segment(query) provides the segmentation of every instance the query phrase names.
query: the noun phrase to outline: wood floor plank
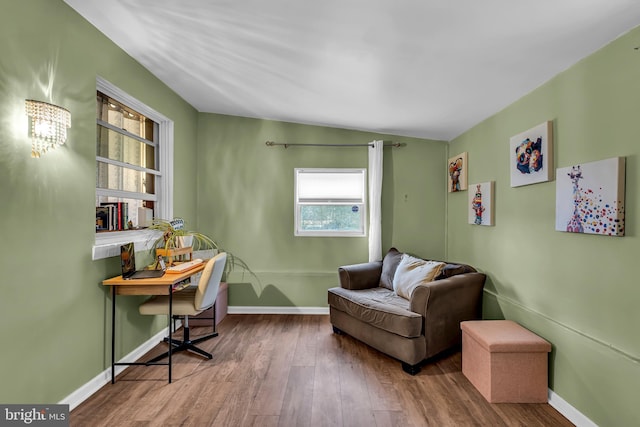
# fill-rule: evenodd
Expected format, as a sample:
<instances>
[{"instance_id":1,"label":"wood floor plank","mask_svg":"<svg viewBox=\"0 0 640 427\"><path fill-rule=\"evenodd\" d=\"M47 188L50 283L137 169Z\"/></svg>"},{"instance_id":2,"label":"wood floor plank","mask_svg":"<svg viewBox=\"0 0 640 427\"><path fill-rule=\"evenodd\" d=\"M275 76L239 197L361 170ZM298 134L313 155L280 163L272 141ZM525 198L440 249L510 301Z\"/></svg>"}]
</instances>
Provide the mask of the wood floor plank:
<instances>
[{"instance_id":1,"label":"wood floor plank","mask_svg":"<svg viewBox=\"0 0 640 427\"><path fill-rule=\"evenodd\" d=\"M288 378L286 391L284 397L278 425L282 427L308 426L311 422L313 391L315 368L314 366L293 366L290 371Z\"/></svg>"},{"instance_id":2,"label":"wood floor plank","mask_svg":"<svg viewBox=\"0 0 640 427\"><path fill-rule=\"evenodd\" d=\"M398 364L380 357L379 353L372 351L367 351L361 356L366 359L366 363L362 363L363 374L366 382L372 408L383 411L401 411L402 407L398 395L397 391L391 378L388 374L390 365L393 365L393 368L398 369Z\"/></svg>"},{"instance_id":3,"label":"wood floor plank","mask_svg":"<svg viewBox=\"0 0 640 427\"><path fill-rule=\"evenodd\" d=\"M374 413L375 422L376 427L406 427L410 424L406 416L403 411L385 411L375 410Z\"/></svg>"},{"instance_id":4,"label":"wood floor plank","mask_svg":"<svg viewBox=\"0 0 640 427\"><path fill-rule=\"evenodd\" d=\"M313 385L313 397L311 415L311 426L316 427L333 427L342 426L342 420L343 414L342 401L340 397L340 379L339 366L341 362L342 349L340 347L339 341L333 334L319 333L317 341L318 348L323 350L317 352L314 380Z\"/></svg>"},{"instance_id":5,"label":"wood floor plank","mask_svg":"<svg viewBox=\"0 0 640 427\"><path fill-rule=\"evenodd\" d=\"M406 379L398 382L397 387L403 407L404 412L409 426L415 427L430 426L436 427L439 419L438 413L439 409L434 405L432 405L433 400L431 396L425 392L424 388L420 386L420 381L416 381L412 379Z\"/></svg>"},{"instance_id":6,"label":"wood floor plank","mask_svg":"<svg viewBox=\"0 0 640 427\"><path fill-rule=\"evenodd\" d=\"M248 426L253 424L253 417L249 412L249 406L252 400L252 396L254 396L260 386L261 378L250 373L247 375L239 376L237 381L235 381L230 389L224 404L215 416L212 426Z\"/></svg>"},{"instance_id":7,"label":"wood floor plank","mask_svg":"<svg viewBox=\"0 0 640 427\"><path fill-rule=\"evenodd\" d=\"M253 419L249 421L251 422L250 427L278 427L279 416L253 416Z\"/></svg>"},{"instance_id":8,"label":"wood floor plank","mask_svg":"<svg viewBox=\"0 0 640 427\"><path fill-rule=\"evenodd\" d=\"M299 337L296 343L296 348L293 356L292 363L293 366L315 366L316 362L317 348L317 342L319 325L317 321L312 318L315 316L307 315L302 315L297 321L301 323L300 328Z\"/></svg>"},{"instance_id":9,"label":"wood floor plank","mask_svg":"<svg viewBox=\"0 0 640 427\"><path fill-rule=\"evenodd\" d=\"M363 373L362 367L358 361L351 361L348 363L344 363L339 366L340 378L340 396L342 403L342 409L343 425L357 427L357 426L368 427L375 425L375 421L368 391L367 383Z\"/></svg>"},{"instance_id":10,"label":"wood floor plank","mask_svg":"<svg viewBox=\"0 0 640 427\"><path fill-rule=\"evenodd\" d=\"M183 425L188 426L196 427L213 425L215 419L224 405L231 392L236 385L230 382L212 380L199 389L196 397L186 405L189 411L189 415Z\"/></svg>"},{"instance_id":11,"label":"wood floor plank","mask_svg":"<svg viewBox=\"0 0 640 427\"><path fill-rule=\"evenodd\" d=\"M276 324L278 340L270 340L270 348L267 366L257 393L250 405L250 414L255 415L280 415L288 380L296 345L300 332L300 325L292 319L286 317L280 322Z\"/></svg>"},{"instance_id":12,"label":"wood floor plank","mask_svg":"<svg viewBox=\"0 0 640 427\"><path fill-rule=\"evenodd\" d=\"M177 354L174 360L174 382L167 383L167 367L132 366L119 375L115 384L107 384L70 413L70 425L84 427L223 426L271 427L276 426L351 427L356 426L401 427L492 426L561 427L573 425L548 404L489 404L461 372L461 352L455 350L428 361L419 374L412 376L403 372L399 362L346 335L334 335L327 316L265 315L227 315L219 325L219 337L204 342L199 346L215 355L212 360L189 354ZM166 349L166 344L159 344L145 359Z\"/></svg>"},{"instance_id":13,"label":"wood floor plank","mask_svg":"<svg viewBox=\"0 0 640 427\"><path fill-rule=\"evenodd\" d=\"M555 410L551 411L547 410L540 405L532 404L493 404L492 407L496 412L504 421L506 425L522 427L538 427L555 426L560 427L574 425L563 417Z\"/></svg>"}]
</instances>

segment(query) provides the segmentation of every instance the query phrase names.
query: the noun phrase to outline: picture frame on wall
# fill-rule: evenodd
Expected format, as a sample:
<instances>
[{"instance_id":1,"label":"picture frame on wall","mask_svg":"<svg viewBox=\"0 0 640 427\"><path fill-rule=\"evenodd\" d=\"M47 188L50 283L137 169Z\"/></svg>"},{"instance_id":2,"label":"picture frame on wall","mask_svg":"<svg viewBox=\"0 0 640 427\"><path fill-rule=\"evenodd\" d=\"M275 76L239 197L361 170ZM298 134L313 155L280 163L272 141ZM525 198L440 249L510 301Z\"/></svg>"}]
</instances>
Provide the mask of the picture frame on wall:
<instances>
[{"instance_id":1,"label":"picture frame on wall","mask_svg":"<svg viewBox=\"0 0 640 427\"><path fill-rule=\"evenodd\" d=\"M556 216L555 227L556 231L614 236L625 236L625 157L615 157L609 159L573 165L568 167L558 169L556 175Z\"/></svg>"},{"instance_id":2,"label":"picture frame on wall","mask_svg":"<svg viewBox=\"0 0 640 427\"><path fill-rule=\"evenodd\" d=\"M458 192L467 190L468 159L467 152L464 152L452 157L448 161L448 192Z\"/></svg>"},{"instance_id":3,"label":"picture frame on wall","mask_svg":"<svg viewBox=\"0 0 640 427\"><path fill-rule=\"evenodd\" d=\"M511 187L515 187L545 182L553 180L554 169L553 162L553 121L547 121L514 136L510 137L510 167Z\"/></svg>"},{"instance_id":4,"label":"picture frame on wall","mask_svg":"<svg viewBox=\"0 0 640 427\"><path fill-rule=\"evenodd\" d=\"M468 223L470 224L486 226L494 226L494 181L485 182L470 185L469 196L468 198L469 202L467 206L468 210Z\"/></svg>"}]
</instances>

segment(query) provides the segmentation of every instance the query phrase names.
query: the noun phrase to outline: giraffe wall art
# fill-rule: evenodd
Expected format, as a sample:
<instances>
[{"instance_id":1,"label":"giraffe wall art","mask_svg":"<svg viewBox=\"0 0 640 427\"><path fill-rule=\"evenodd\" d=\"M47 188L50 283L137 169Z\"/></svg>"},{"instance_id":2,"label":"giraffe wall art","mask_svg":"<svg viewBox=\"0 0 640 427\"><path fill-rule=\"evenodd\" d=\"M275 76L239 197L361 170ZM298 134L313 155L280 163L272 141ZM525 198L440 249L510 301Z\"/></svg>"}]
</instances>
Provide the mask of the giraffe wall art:
<instances>
[{"instance_id":1,"label":"giraffe wall art","mask_svg":"<svg viewBox=\"0 0 640 427\"><path fill-rule=\"evenodd\" d=\"M624 196L625 192L625 157L616 157L604 160L573 165L569 167L556 169L556 223L554 228L558 231L615 236L624 236L625 230L624 220L625 216Z\"/></svg>"}]
</instances>

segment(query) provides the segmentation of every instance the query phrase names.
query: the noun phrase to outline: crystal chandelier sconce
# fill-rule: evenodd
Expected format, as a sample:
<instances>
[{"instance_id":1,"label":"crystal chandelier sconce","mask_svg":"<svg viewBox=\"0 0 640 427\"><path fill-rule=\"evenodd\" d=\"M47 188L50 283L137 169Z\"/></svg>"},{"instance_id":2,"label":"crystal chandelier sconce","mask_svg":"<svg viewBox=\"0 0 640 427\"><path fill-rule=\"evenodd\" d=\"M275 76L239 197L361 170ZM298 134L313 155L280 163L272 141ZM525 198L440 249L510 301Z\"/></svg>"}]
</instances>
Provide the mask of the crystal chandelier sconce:
<instances>
[{"instance_id":1,"label":"crystal chandelier sconce","mask_svg":"<svg viewBox=\"0 0 640 427\"><path fill-rule=\"evenodd\" d=\"M71 127L71 115L69 111L61 107L44 102L32 100L25 100L26 113L29 118L29 134L32 144L31 157L38 158L44 153L65 143L67 139L67 129Z\"/></svg>"}]
</instances>

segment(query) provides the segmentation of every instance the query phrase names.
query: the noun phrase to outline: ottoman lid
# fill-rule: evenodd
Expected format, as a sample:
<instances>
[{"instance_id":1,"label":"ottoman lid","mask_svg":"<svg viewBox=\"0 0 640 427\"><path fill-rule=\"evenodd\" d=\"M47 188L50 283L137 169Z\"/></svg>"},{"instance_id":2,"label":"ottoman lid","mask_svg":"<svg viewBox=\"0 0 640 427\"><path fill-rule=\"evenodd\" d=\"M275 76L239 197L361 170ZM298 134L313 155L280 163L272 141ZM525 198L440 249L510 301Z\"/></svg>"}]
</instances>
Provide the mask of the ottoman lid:
<instances>
[{"instance_id":1,"label":"ottoman lid","mask_svg":"<svg viewBox=\"0 0 640 427\"><path fill-rule=\"evenodd\" d=\"M467 321L461 322L461 327L462 331L472 337L483 347L491 352L547 352L551 351L551 344L539 336L523 327L517 323L510 320L482 320L480 321Z\"/></svg>"}]
</instances>

